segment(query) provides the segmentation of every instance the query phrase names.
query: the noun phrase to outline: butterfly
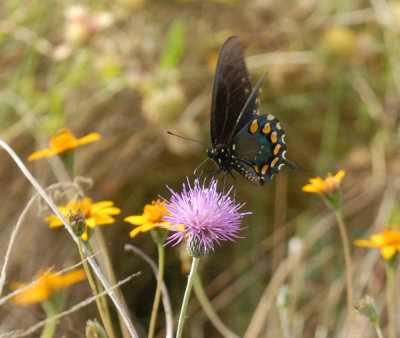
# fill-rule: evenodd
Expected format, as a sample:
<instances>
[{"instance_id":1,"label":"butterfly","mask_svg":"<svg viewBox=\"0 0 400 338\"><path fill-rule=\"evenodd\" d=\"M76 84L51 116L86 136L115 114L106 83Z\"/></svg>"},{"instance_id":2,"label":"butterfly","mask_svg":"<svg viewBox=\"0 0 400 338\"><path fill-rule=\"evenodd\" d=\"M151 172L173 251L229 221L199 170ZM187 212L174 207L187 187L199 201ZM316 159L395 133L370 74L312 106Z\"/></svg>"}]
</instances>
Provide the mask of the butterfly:
<instances>
[{"instance_id":1,"label":"butterfly","mask_svg":"<svg viewBox=\"0 0 400 338\"><path fill-rule=\"evenodd\" d=\"M253 91L244 60L243 48L237 36L232 36L226 40L219 53L213 88L210 124L212 147L206 151L208 158L214 160L218 168L215 173L223 172L228 173L233 177L232 171L237 172L253 183L263 185L266 181L272 183L273 174L278 174L283 164L294 170L296 169L295 164L285 158L287 147L284 140L285 133L280 124L279 120L271 114L265 115L259 115L259 93L263 78L258 83Z\"/></svg>"}]
</instances>

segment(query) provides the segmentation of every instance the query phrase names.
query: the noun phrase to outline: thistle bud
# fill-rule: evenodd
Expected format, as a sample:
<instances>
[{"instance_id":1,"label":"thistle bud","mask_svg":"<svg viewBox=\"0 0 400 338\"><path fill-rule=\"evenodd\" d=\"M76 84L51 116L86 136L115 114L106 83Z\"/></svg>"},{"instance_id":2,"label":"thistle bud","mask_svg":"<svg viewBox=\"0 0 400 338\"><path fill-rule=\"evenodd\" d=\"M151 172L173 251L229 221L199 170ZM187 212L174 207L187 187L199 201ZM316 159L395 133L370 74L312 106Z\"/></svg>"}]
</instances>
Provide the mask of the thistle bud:
<instances>
[{"instance_id":1,"label":"thistle bud","mask_svg":"<svg viewBox=\"0 0 400 338\"><path fill-rule=\"evenodd\" d=\"M202 241L196 236L192 236L187 242L187 250L190 256L195 257L200 257L205 255L209 253L209 249L205 244L204 246L204 241Z\"/></svg>"}]
</instances>

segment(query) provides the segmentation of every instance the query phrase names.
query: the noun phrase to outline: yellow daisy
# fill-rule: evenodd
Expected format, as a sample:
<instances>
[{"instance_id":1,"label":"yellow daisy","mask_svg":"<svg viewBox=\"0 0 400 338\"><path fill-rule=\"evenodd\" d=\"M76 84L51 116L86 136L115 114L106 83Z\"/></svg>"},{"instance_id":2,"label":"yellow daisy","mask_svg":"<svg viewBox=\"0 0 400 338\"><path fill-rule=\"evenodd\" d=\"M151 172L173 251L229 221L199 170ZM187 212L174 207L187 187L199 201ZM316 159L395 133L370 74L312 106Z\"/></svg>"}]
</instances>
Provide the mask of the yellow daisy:
<instances>
[{"instance_id":1,"label":"yellow daisy","mask_svg":"<svg viewBox=\"0 0 400 338\"><path fill-rule=\"evenodd\" d=\"M159 201L154 201L150 204L145 205L144 210L142 215L132 216L127 216L124 220L136 226L138 226L130 232L130 237L135 237L138 233L142 232L146 232L158 226L168 227L170 223L162 221L162 219L167 212L166 207Z\"/></svg>"},{"instance_id":2,"label":"yellow daisy","mask_svg":"<svg viewBox=\"0 0 400 338\"><path fill-rule=\"evenodd\" d=\"M82 145L96 141L102 137L97 133L91 133L79 139L77 139L73 133L67 128L63 128L56 133L56 135L52 136L49 143L49 148L47 149L40 150L30 155L28 159L29 161L33 161L44 157L48 157L56 155L64 152L68 150L74 149Z\"/></svg>"},{"instance_id":3,"label":"yellow daisy","mask_svg":"<svg viewBox=\"0 0 400 338\"><path fill-rule=\"evenodd\" d=\"M375 234L370 236L370 240L358 240L354 241L354 245L365 247L373 247L380 248L382 256L387 260L391 259L395 255L397 251L400 251L400 231L398 230L396 224L392 228L384 230L381 234Z\"/></svg>"},{"instance_id":4,"label":"yellow daisy","mask_svg":"<svg viewBox=\"0 0 400 338\"><path fill-rule=\"evenodd\" d=\"M302 190L306 192L315 193L321 195L329 194L336 191L339 188L341 181L345 175L345 171L341 170L335 175L332 175L332 173L328 173L327 178L323 179L319 177L309 179L310 183L302 187Z\"/></svg>"},{"instance_id":5,"label":"yellow daisy","mask_svg":"<svg viewBox=\"0 0 400 338\"><path fill-rule=\"evenodd\" d=\"M121 210L114 206L114 202L110 201L101 201L93 204L91 198L86 198L81 201L75 201L75 199L71 200L66 206L61 206L57 207L66 218L69 212L69 211L76 212L80 206L81 211L84 215L87 227L94 228L97 226L107 224L111 224L115 222L115 220L112 216L120 214ZM55 215L52 215L45 218L45 222L50 222L50 228L61 226L63 225L62 221ZM82 239L86 241L88 238L87 231L82 235Z\"/></svg>"},{"instance_id":6,"label":"yellow daisy","mask_svg":"<svg viewBox=\"0 0 400 338\"><path fill-rule=\"evenodd\" d=\"M25 288L21 293L17 294L13 299L14 303L24 305L29 305L33 303L40 302L50 297L55 290L64 288L83 280L86 278L84 270L78 270L68 273L62 275L56 272L51 271L41 270L34 278L33 283L13 283L11 287L15 290Z\"/></svg>"}]
</instances>

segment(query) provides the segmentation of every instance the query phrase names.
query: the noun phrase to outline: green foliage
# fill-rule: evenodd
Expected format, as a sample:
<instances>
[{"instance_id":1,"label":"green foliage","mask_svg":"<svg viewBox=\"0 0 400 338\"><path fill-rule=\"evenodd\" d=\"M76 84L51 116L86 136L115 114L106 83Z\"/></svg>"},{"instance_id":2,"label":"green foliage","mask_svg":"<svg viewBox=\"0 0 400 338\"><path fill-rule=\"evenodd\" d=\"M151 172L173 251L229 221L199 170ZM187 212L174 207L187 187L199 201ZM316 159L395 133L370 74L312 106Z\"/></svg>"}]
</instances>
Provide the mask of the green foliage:
<instances>
[{"instance_id":1,"label":"green foliage","mask_svg":"<svg viewBox=\"0 0 400 338\"><path fill-rule=\"evenodd\" d=\"M173 21L170 27L166 36L158 63L160 68L175 68L179 64L181 60L186 47L186 24L184 19L178 18Z\"/></svg>"}]
</instances>

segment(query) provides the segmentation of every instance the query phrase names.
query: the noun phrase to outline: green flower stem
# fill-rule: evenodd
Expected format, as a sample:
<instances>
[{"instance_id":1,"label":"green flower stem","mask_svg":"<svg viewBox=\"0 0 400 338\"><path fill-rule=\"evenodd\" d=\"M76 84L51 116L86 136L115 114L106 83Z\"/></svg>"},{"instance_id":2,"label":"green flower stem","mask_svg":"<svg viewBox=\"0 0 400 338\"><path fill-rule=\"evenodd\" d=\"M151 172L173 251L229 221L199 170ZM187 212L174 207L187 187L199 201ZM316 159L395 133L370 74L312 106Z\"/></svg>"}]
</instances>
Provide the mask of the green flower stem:
<instances>
[{"instance_id":1,"label":"green flower stem","mask_svg":"<svg viewBox=\"0 0 400 338\"><path fill-rule=\"evenodd\" d=\"M180 338L182 335L185 316L187 309L187 307L193 283L196 273L200 259L200 257L193 257L191 269L188 278L188 280L183 300L181 308L180 316L179 317L176 338Z\"/></svg>"},{"instance_id":2,"label":"green flower stem","mask_svg":"<svg viewBox=\"0 0 400 338\"><path fill-rule=\"evenodd\" d=\"M379 338L384 338L381 328L379 324L380 323L374 323L376 332L378 337Z\"/></svg>"},{"instance_id":3,"label":"green flower stem","mask_svg":"<svg viewBox=\"0 0 400 338\"><path fill-rule=\"evenodd\" d=\"M104 305L100 298L96 298L96 304L98 308L100 316L102 320L105 329L109 338L115 338L115 336L113 330L111 321L107 311L105 310ZM82 248L82 241L81 237L78 237L79 251L80 255L86 275L87 275L88 281L94 295L98 295L96 284L93 278L86 260L86 258Z\"/></svg>"},{"instance_id":4,"label":"green flower stem","mask_svg":"<svg viewBox=\"0 0 400 338\"><path fill-rule=\"evenodd\" d=\"M153 338L154 336L157 319L158 311L160 302L161 294L161 289L164 276L164 268L165 266L164 261L165 263L164 254L165 253L164 246L160 243L157 244L158 247L159 265L158 269L157 284L151 317L148 337Z\"/></svg>"},{"instance_id":5,"label":"green flower stem","mask_svg":"<svg viewBox=\"0 0 400 338\"><path fill-rule=\"evenodd\" d=\"M218 316L211 304L204 290L199 274L196 271L194 279L194 285L193 285L195 293L203 310L216 329L220 332L222 336L230 338L235 338L239 337L235 334L227 327L225 325Z\"/></svg>"},{"instance_id":6,"label":"green flower stem","mask_svg":"<svg viewBox=\"0 0 400 338\"><path fill-rule=\"evenodd\" d=\"M100 299L101 303L104 310L105 321L109 323L109 327L112 335L109 338L114 337L113 327L112 325L109 308L106 297L105 295L104 295L100 297ZM101 293L105 290L102 284L95 275L96 281L97 289L99 293ZM93 250L91 246L89 241L87 241L86 244L87 248L91 255L92 253L93 255Z\"/></svg>"},{"instance_id":7,"label":"green flower stem","mask_svg":"<svg viewBox=\"0 0 400 338\"><path fill-rule=\"evenodd\" d=\"M343 245L345 257L346 272L347 288L347 301L348 317L349 333L350 331L349 337L354 337L354 315L353 294L353 290L352 275L353 277L351 256L349 243L345 225L343 220L342 215L340 208L334 210L336 218L338 223Z\"/></svg>"},{"instance_id":8,"label":"green flower stem","mask_svg":"<svg viewBox=\"0 0 400 338\"><path fill-rule=\"evenodd\" d=\"M386 291L388 312L388 328L389 338L396 338L396 334L395 311L395 299L394 276L394 265L395 257L391 258L393 259L388 260L386 265L387 279Z\"/></svg>"},{"instance_id":9,"label":"green flower stem","mask_svg":"<svg viewBox=\"0 0 400 338\"><path fill-rule=\"evenodd\" d=\"M52 338L54 335L56 331L57 325L58 320L56 319L50 319L51 317L55 316L57 313L57 311L54 305L50 297L50 299L47 299L42 302L42 305L45 310L47 319L51 320L49 320L46 324L41 335L41 338Z\"/></svg>"},{"instance_id":10,"label":"green flower stem","mask_svg":"<svg viewBox=\"0 0 400 338\"><path fill-rule=\"evenodd\" d=\"M65 167L70 174L73 179L76 175L75 168L75 154L74 149L71 149L60 154L60 157Z\"/></svg>"}]
</instances>

